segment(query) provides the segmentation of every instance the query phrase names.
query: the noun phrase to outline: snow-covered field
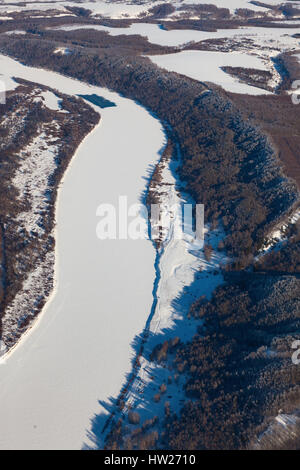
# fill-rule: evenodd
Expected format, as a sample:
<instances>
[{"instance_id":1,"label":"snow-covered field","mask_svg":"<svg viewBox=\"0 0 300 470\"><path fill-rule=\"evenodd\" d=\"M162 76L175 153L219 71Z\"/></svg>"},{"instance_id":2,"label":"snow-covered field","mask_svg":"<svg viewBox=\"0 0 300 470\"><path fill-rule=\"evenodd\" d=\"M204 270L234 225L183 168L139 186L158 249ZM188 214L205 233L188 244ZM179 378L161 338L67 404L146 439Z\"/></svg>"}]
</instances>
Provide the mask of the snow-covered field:
<instances>
[{"instance_id":1,"label":"snow-covered field","mask_svg":"<svg viewBox=\"0 0 300 470\"><path fill-rule=\"evenodd\" d=\"M245 53L235 52L230 53L205 51L183 51L178 53L164 55L150 56L151 60L159 66L170 71L174 71L200 81L212 82L221 86L226 90L237 93L244 93L256 95L267 94L271 92L241 82L237 79L222 70L221 67L226 66L251 68L261 70L266 70L266 64L259 58Z\"/></svg>"},{"instance_id":2,"label":"snow-covered field","mask_svg":"<svg viewBox=\"0 0 300 470\"><path fill-rule=\"evenodd\" d=\"M49 86L67 94L97 94L116 103L116 107L101 109L102 121L81 144L64 179L57 207L56 289L36 324L9 356L2 360L0 367L0 449L50 449L79 449L88 440L86 434L94 414L105 411L97 401L117 396L130 369L133 352L131 342L143 329L152 306L152 289L155 273L154 268L155 250L148 240L112 240L100 241L96 236L96 207L102 203L117 204L119 195L128 195L129 203L136 203L145 187L148 165L159 159L159 151L165 140L160 123L141 107L104 89L93 87L48 71L26 67L7 57L0 56L0 69L7 76L16 76Z\"/></svg>"}]
</instances>

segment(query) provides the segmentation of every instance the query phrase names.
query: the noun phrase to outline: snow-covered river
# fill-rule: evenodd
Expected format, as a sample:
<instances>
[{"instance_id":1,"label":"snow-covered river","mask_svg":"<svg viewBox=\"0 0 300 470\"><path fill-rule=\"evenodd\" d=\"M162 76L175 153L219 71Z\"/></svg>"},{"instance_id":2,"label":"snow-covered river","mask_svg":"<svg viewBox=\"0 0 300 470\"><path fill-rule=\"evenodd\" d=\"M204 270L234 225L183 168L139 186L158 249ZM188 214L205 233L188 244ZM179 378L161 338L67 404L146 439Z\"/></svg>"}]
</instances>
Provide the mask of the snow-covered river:
<instances>
[{"instance_id":1,"label":"snow-covered river","mask_svg":"<svg viewBox=\"0 0 300 470\"><path fill-rule=\"evenodd\" d=\"M0 449L79 449L88 442L87 433L94 415L105 411L98 401L118 395L127 374L131 369L132 350L131 342L143 329L151 309L155 254L152 244L146 240L99 240L96 236L96 207L102 203L117 204L119 195L127 195L129 203L137 203L146 185L145 179L149 165L157 161L164 142L162 125L145 110L133 102L101 88L93 87L51 72L24 66L6 56L0 56L0 71L6 78L16 76L52 87L68 94L96 94L114 102L117 106L100 110L102 118L100 124L84 140L73 159L60 190L57 211L57 256L56 265L57 289L32 330L5 361L0 364Z\"/></svg>"}]
</instances>

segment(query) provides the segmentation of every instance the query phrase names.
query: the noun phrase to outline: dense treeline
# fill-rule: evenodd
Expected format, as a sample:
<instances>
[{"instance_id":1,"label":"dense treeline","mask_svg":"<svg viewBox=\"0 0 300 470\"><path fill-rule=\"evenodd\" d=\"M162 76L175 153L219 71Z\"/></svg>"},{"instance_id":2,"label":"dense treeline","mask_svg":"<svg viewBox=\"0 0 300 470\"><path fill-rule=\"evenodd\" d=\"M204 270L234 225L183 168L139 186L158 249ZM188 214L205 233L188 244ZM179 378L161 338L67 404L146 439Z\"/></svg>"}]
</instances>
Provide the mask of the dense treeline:
<instances>
[{"instance_id":1,"label":"dense treeline","mask_svg":"<svg viewBox=\"0 0 300 470\"><path fill-rule=\"evenodd\" d=\"M294 7L294 5L287 3L280 3L279 1L278 5L270 5L270 4L254 0L249 1L254 5L272 10L280 14L283 14L288 17L299 16L300 12L300 10Z\"/></svg>"},{"instance_id":2,"label":"dense treeline","mask_svg":"<svg viewBox=\"0 0 300 470\"><path fill-rule=\"evenodd\" d=\"M184 4L178 8L178 12L184 11L188 12L192 12L194 16L199 15L204 19L221 19L230 18L231 14L229 8L220 8L212 4Z\"/></svg>"}]
</instances>

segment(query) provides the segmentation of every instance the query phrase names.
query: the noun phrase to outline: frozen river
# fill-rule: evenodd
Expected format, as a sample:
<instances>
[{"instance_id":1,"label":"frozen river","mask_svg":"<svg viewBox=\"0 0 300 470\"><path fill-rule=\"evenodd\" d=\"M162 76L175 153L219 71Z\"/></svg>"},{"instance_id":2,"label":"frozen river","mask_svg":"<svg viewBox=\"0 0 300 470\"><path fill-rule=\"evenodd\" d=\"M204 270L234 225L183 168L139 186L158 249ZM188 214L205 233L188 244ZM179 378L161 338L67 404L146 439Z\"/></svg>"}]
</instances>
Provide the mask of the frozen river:
<instances>
[{"instance_id":1,"label":"frozen river","mask_svg":"<svg viewBox=\"0 0 300 470\"><path fill-rule=\"evenodd\" d=\"M56 266L57 288L33 329L0 366L0 449L79 449L88 442L87 433L94 415L105 411L98 402L119 394L126 375L131 369L131 360L134 353L130 345L135 336L143 330L152 305L152 290L155 274L154 270L155 250L148 240L99 240L96 235L96 210L100 203L117 204L119 195L127 195L129 204L138 202L146 183L147 170L159 157L159 151L164 143L164 134L160 123L141 107L133 102L101 88L93 87L48 71L26 67L4 56L0 56L0 72L7 78L15 76L53 87L66 94L96 94L114 102L117 106L100 110L102 118L100 124L84 140L73 159L60 190L57 208L57 253Z\"/></svg>"}]
</instances>

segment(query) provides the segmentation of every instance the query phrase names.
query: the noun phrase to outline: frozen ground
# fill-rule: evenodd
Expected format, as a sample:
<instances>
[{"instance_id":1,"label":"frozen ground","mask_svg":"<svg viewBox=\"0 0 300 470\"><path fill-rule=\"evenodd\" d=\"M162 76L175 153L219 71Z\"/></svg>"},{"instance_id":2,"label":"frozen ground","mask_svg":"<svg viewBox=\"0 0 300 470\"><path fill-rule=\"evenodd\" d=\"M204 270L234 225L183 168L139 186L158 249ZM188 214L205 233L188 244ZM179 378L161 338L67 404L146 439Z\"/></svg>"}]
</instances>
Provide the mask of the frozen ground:
<instances>
[{"instance_id":1,"label":"frozen ground","mask_svg":"<svg viewBox=\"0 0 300 470\"><path fill-rule=\"evenodd\" d=\"M102 203L117 204L119 195L128 195L128 204L137 202L145 186L148 165L155 162L165 138L160 124L141 107L104 89L89 86L48 71L23 66L11 59L0 55L0 69L7 76L16 76L49 86L67 94L98 94L116 103L116 107L101 109L102 121L81 144L65 177L57 206L57 226L56 289L33 329L26 335L18 346L0 365L0 449L78 449L87 441L86 434L94 414L105 411L97 401L118 395L126 375L130 370L133 351L130 345L134 337L142 331L151 309L155 251L151 243L146 240L99 241L96 236L96 207Z\"/></svg>"}]
</instances>

